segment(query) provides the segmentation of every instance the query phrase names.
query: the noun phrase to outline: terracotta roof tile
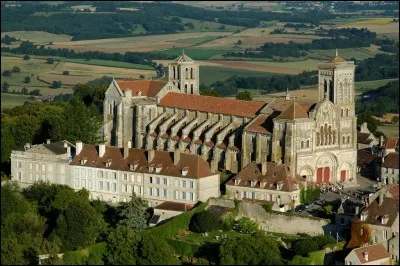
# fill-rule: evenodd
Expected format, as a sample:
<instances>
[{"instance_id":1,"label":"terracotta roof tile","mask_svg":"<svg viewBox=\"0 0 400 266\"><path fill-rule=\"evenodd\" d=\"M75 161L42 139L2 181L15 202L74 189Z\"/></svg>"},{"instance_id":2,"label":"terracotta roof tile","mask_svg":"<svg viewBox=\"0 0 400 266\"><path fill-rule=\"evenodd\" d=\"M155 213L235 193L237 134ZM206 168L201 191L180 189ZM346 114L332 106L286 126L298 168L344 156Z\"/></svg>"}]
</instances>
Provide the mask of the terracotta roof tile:
<instances>
[{"instance_id":1,"label":"terracotta roof tile","mask_svg":"<svg viewBox=\"0 0 400 266\"><path fill-rule=\"evenodd\" d=\"M386 185L385 188L390 194L391 197L395 199L399 199L399 185Z\"/></svg>"},{"instance_id":2,"label":"terracotta roof tile","mask_svg":"<svg viewBox=\"0 0 400 266\"><path fill-rule=\"evenodd\" d=\"M285 111L293 102L293 100L289 100L278 98L276 99L275 99L266 106L263 109L263 113L267 112L266 113L270 114L274 111L281 112ZM317 104L315 103L304 102L297 100L296 99L296 103L300 105L304 110L308 112L309 111Z\"/></svg>"},{"instance_id":3,"label":"terracotta roof tile","mask_svg":"<svg viewBox=\"0 0 400 266\"><path fill-rule=\"evenodd\" d=\"M157 137L157 133L153 131L150 135L150 136L155 137Z\"/></svg>"},{"instance_id":4,"label":"terracotta roof tile","mask_svg":"<svg viewBox=\"0 0 400 266\"><path fill-rule=\"evenodd\" d=\"M292 119L290 120L301 118L308 118L308 114L307 113L298 103L293 100L292 101L292 102L288 108L280 114L277 118L280 119Z\"/></svg>"},{"instance_id":5,"label":"terracotta roof tile","mask_svg":"<svg viewBox=\"0 0 400 266\"><path fill-rule=\"evenodd\" d=\"M194 62L194 60L189 57L183 53L183 54L179 56L179 57L174 60L176 62Z\"/></svg>"},{"instance_id":6,"label":"terracotta roof tile","mask_svg":"<svg viewBox=\"0 0 400 266\"><path fill-rule=\"evenodd\" d=\"M339 62L345 62L347 61L342 58L343 57L338 56L336 56L331 58L327 61L330 62L336 63Z\"/></svg>"},{"instance_id":7,"label":"terracotta roof tile","mask_svg":"<svg viewBox=\"0 0 400 266\"><path fill-rule=\"evenodd\" d=\"M199 95L185 94L173 92L170 92L162 98L160 102L160 106L181 108L182 109L193 110L221 114L231 115L254 118L258 112L265 104L264 102L246 101L216 97Z\"/></svg>"},{"instance_id":8,"label":"terracotta roof tile","mask_svg":"<svg viewBox=\"0 0 400 266\"><path fill-rule=\"evenodd\" d=\"M122 80L116 80L117 83L122 92L129 88L132 90L132 96L138 96L140 91L141 91L141 95L144 96L155 97L158 92L164 87L166 83L165 81L151 80L129 79L126 79Z\"/></svg>"},{"instance_id":9,"label":"terracotta roof tile","mask_svg":"<svg viewBox=\"0 0 400 266\"><path fill-rule=\"evenodd\" d=\"M191 142L191 138L189 137L187 137L181 140L184 142Z\"/></svg>"},{"instance_id":10,"label":"terracotta roof tile","mask_svg":"<svg viewBox=\"0 0 400 266\"><path fill-rule=\"evenodd\" d=\"M181 138L177 135L174 136L170 139L174 140L179 141L180 139Z\"/></svg>"},{"instance_id":11,"label":"terracotta roof tile","mask_svg":"<svg viewBox=\"0 0 400 266\"><path fill-rule=\"evenodd\" d=\"M378 202L379 198L379 197L376 199L365 208L365 210L367 213L367 217L365 221L365 223L370 224L388 227L392 226L396 218L399 214L399 201L396 199L389 197L383 197L383 202L380 206ZM389 219L387 223L383 225L380 218L384 215L389 215Z\"/></svg>"},{"instance_id":12,"label":"terracotta roof tile","mask_svg":"<svg viewBox=\"0 0 400 266\"><path fill-rule=\"evenodd\" d=\"M217 147L222 149L226 149L226 144L222 143L217 146Z\"/></svg>"},{"instance_id":13,"label":"terracotta roof tile","mask_svg":"<svg viewBox=\"0 0 400 266\"><path fill-rule=\"evenodd\" d=\"M380 157L376 154L371 154L371 152L363 150L358 150L357 153L357 166L363 167L367 167L372 163Z\"/></svg>"},{"instance_id":14,"label":"terracotta roof tile","mask_svg":"<svg viewBox=\"0 0 400 266\"><path fill-rule=\"evenodd\" d=\"M371 263L371 262L387 258L390 258L390 254L386 251L385 247L380 243L381 244L377 244L364 247L357 248L353 250L357 256L361 263ZM365 260L364 255L365 252L368 252L368 261Z\"/></svg>"},{"instance_id":15,"label":"terracotta roof tile","mask_svg":"<svg viewBox=\"0 0 400 266\"><path fill-rule=\"evenodd\" d=\"M205 142L205 145L209 146L214 147L215 145L213 141L207 141L209 142Z\"/></svg>"},{"instance_id":16,"label":"terracotta roof tile","mask_svg":"<svg viewBox=\"0 0 400 266\"><path fill-rule=\"evenodd\" d=\"M164 201L164 202L156 206L154 209L168 210L173 211L179 211L183 212L191 210L193 207L193 205L191 205L183 203L168 201Z\"/></svg>"},{"instance_id":17,"label":"terracotta roof tile","mask_svg":"<svg viewBox=\"0 0 400 266\"><path fill-rule=\"evenodd\" d=\"M297 175L294 178L290 173L287 166L283 164L279 165L269 162L267 164L267 171L266 175L262 175L261 170L261 165L254 162L252 162L238 173L234 178L227 182L228 185L235 185L235 181L236 179L240 180L239 185L248 187L252 186L250 181L257 181L258 188L261 188L271 190L276 190L276 184L282 183L282 187L281 191L288 191L290 192L296 190L296 184L299 184L299 189L304 188L304 179ZM262 188L260 185L261 182L265 183Z\"/></svg>"},{"instance_id":18,"label":"terracotta roof tile","mask_svg":"<svg viewBox=\"0 0 400 266\"><path fill-rule=\"evenodd\" d=\"M369 133L362 133L358 131L357 132L357 143L368 144L370 144L373 140L369 138L371 134Z\"/></svg>"},{"instance_id":19,"label":"terracotta roof tile","mask_svg":"<svg viewBox=\"0 0 400 266\"><path fill-rule=\"evenodd\" d=\"M269 116L268 115L260 114L247 125L245 130L251 132L259 133L270 134L272 130L271 125L267 125L268 123L267 119L268 119Z\"/></svg>"},{"instance_id":20,"label":"terracotta roof tile","mask_svg":"<svg viewBox=\"0 0 400 266\"><path fill-rule=\"evenodd\" d=\"M395 138L388 138L385 144L385 149L395 149L399 147L399 141L398 143L399 138L397 137Z\"/></svg>"},{"instance_id":21,"label":"terracotta roof tile","mask_svg":"<svg viewBox=\"0 0 400 266\"><path fill-rule=\"evenodd\" d=\"M201 139L197 139L194 143L200 145L198 144L202 144L203 143Z\"/></svg>"},{"instance_id":22,"label":"terracotta roof tile","mask_svg":"<svg viewBox=\"0 0 400 266\"><path fill-rule=\"evenodd\" d=\"M168 139L169 137L170 136L166 133L165 132L162 136L161 134L161 138Z\"/></svg>"},{"instance_id":23,"label":"terracotta roof tile","mask_svg":"<svg viewBox=\"0 0 400 266\"><path fill-rule=\"evenodd\" d=\"M399 153L397 152L393 152L395 153L389 153L385 158L383 164L382 162L382 167L390 168L399 169Z\"/></svg>"},{"instance_id":24,"label":"terracotta roof tile","mask_svg":"<svg viewBox=\"0 0 400 266\"><path fill-rule=\"evenodd\" d=\"M125 171L130 171L130 164L137 161L138 166L134 172L148 172L148 165L157 165L162 164L162 168L159 174L161 175L178 176L182 176L181 170L185 167L188 167L188 173L186 177L191 178L196 178L196 179L212 175L209 165L204 159L197 155L191 154L181 153L180 160L176 166L173 162L173 152L154 151L154 159L150 162L147 160L148 156L148 151L141 149L135 149L133 148L129 149L129 155L125 160L123 157L123 148L106 146L104 155L100 158L98 155L98 148L94 145L84 144L81 153L73 158L71 165L81 165L80 160L86 157L87 158L86 167L92 167L116 170ZM110 166L106 168L105 162L111 158L112 162Z\"/></svg>"}]
</instances>

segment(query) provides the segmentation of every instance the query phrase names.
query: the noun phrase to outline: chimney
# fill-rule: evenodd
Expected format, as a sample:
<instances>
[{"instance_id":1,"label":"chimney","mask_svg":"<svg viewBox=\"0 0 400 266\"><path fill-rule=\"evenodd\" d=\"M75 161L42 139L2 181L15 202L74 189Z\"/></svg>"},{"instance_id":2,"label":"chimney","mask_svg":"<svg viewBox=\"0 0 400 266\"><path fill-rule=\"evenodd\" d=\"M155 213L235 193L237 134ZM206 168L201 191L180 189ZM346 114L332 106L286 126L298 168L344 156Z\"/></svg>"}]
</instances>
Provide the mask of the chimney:
<instances>
[{"instance_id":1,"label":"chimney","mask_svg":"<svg viewBox=\"0 0 400 266\"><path fill-rule=\"evenodd\" d=\"M380 193L379 195L378 202L380 206L383 204L383 197L384 197L383 193Z\"/></svg>"},{"instance_id":2,"label":"chimney","mask_svg":"<svg viewBox=\"0 0 400 266\"><path fill-rule=\"evenodd\" d=\"M179 163L180 159L180 151L179 149L175 149L174 154L174 164L177 165Z\"/></svg>"},{"instance_id":3,"label":"chimney","mask_svg":"<svg viewBox=\"0 0 400 266\"><path fill-rule=\"evenodd\" d=\"M51 140L49 139L47 139L46 144L50 144L51 142Z\"/></svg>"},{"instance_id":4,"label":"chimney","mask_svg":"<svg viewBox=\"0 0 400 266\"><path fill-rule=\"evenodd\" d=\"M79 155L81 153L83 146L83 145L82 141L78 140L77 142L76 140L76 155Z\"/></svg>"},{"instance_id":5,"label":"chimney","mask_svg":"<svg viewBox=\"0 0 400 266\"><path fill-rule=\"evenodd\" d=\"M105 143L101 143L100 145L99 143L99 157L103 157L105 153Z\"/></svg>"},{"instance_id":6,"label":"chimney","mask_svg":"<svg viewBox=\"0 0 400 266\"><path fill-rule=\"evenodd\" d=\"M383 147L384 145L384 139L382 135L380 137L380 146Z\"/></svg>"},{"instance_id":7,"label":"chimney","mask_svg":"<svg viewBox=\"0 0 400 266\"><path fill-rule=\"evenodd\" d=\"M262 162L262 168L261 166L262 170L261 173L262 171L262 175L266 175L267 171L267 162Z\"/></svg>"},{"instance_id":8,"label":"chimney","mask_svg":"<svg viewBox=\"0 0 400 266\"><path fill-rule=\"evenodd\" d=\"M363 252L364 258L367 262L368 260L368 251L364 251L366 252Z\"/></svg>"},{"instance_id":9,"label":"chimney","mask_svg":"<svg viewBox=\"0 0 400 266\"><path fill-rule=\"evenodd\" d=\"M71 157L71 147L69 146L67 146L67 157Z\"/></svg>"},{"instance_id":10,"label":"chimney","mask_svg":"<svg viewBox=\"0 0 400 266\"><path fill-rule=\"evenodd\" d=\"M147 156L148 163L152 163L150 162L153 161L155 153L154 149L150 149L149 151L148 149L148 158Z\"/></svg>"},{"instance_id":11,"label":"chimney","mask_svg":"<svg viewBox=\"0 0 400 266\"><path fill-rule=\"evenodd\" d=\"M124 96L126 97L130 97L128 98L132 97L132 90L129 88L127 88L124 92Z\"/></svg>"},{"instance_id":12,"label":"chimney","mask_svg":"<svg viewBox=\"0 0 400 266\"><path fill-rule=\"evenodd\" d=\"M358 215L359 211L359 206L355 206L355 211L354 215Z\"/></svg>"},{"instance_id":13,"label":"chimney","mask_svg":"<svg viewBox=\"0 0 400 266\"><path fill-rule=\"evenodd\" d=\"M25 151L31 148L31 147L30 143L26 143L24 146L24 149Z\"/></svg>"},{"instance_id":14,"label":"chimney","mask_svg":"<svg viewBox=\"0 0 400 266\"><path fill-rule=\"evenodd\" d=\"M360 133L369 133L368 127L367 126L367 122L365 122L361 124L360 129Z\"/></svg>"}]
</instances>

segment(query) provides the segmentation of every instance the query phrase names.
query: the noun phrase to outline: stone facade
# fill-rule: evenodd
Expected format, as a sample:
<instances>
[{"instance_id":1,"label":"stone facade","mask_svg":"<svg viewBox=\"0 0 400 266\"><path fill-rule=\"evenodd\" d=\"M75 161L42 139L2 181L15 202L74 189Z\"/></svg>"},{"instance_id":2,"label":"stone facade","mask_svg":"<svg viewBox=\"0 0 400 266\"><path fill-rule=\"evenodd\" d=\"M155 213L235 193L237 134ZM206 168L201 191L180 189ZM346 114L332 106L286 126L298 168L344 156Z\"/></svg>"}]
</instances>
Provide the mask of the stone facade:
<instances>
[{"instance_id":1,"label":"stone facade","mask_svg":"<svg viewBox=\"0 0 400 266\"><path fill-rule=\"evenodd\" d=\"M399 153L397 152L392 152L382 158L383 162L381 166L381 181L383 185L398 185L399 183Z\"/></svg>"},{"instance_id":2,"label":"stone facade","mask_svg":"<svg viewBox=\"0 0 400 266\"><path fill-rule=\"evenodd\" d=\"M250 102L198 95L199 67L193 60L183 54L169 65L169 81L155 93L144 93L139 96L130 95L125 89L119 89L121 81L113 81L106 93L105 106L111 101L117 102L114 114L104 113L104 133L107 143L121 147L129 143L138 148L172 151L177 148L186 153L198 154L208 161L212 169L226 169L236 174L251 162L268 162L283 163L289 166L291 172L304 177L308 181L321 183L356 182L357 138L354 89L354 62L348 62L337 56L319 64L319 101L315 103L306 103L292 99L287 95L282 99L275 99L270 103ZM131 90L137 90L133 83Z\"/></svg>"}]
</instances>

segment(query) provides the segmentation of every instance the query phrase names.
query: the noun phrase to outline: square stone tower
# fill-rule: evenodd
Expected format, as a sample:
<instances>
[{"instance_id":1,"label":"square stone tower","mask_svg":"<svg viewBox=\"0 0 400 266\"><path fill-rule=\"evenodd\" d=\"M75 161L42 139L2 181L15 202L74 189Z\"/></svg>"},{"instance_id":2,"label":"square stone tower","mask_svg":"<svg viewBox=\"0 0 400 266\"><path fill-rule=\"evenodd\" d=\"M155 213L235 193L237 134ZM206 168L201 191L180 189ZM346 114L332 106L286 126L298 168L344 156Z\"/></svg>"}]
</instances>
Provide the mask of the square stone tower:
<instances>
[{"instance_id":1,"label":"square stone tower","mask_svg":"<svg viewBox=\"0 0 400 266\"><path fill-rule=\"evenodd\" d=\"M182 52L182 55L177 58L171 63L169 65L169 81L171 81L172 85L176 87L181 93L192 94L199 94L199 65L194 62L194 60L189 57Z\"/></svg>"}]
</instances>

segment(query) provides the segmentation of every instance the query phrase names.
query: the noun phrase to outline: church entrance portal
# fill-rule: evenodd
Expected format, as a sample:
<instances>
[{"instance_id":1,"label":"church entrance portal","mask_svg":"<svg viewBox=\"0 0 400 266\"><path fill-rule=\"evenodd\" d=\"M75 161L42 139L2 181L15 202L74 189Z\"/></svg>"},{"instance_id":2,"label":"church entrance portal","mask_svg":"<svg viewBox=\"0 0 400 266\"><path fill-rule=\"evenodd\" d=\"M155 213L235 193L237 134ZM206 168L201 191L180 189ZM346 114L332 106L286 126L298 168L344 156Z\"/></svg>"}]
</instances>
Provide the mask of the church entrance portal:
<instances>
[{"instance_id":1,"label":"church entrance portal","mask_svg":"<svg viewBox=\"0 0 400 266\"><path fill-rule=\"evenodd\" d=\"M317 183L322 183L326 184L330 182L330 168L328 167L322 167L317 169Z\"/></svg>"}]
</instances>

